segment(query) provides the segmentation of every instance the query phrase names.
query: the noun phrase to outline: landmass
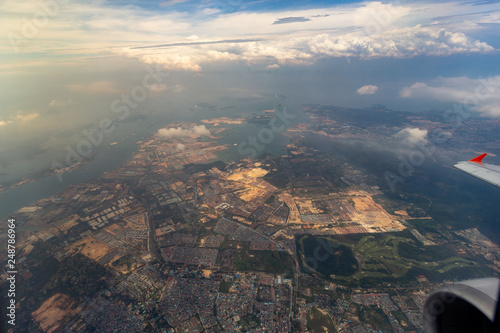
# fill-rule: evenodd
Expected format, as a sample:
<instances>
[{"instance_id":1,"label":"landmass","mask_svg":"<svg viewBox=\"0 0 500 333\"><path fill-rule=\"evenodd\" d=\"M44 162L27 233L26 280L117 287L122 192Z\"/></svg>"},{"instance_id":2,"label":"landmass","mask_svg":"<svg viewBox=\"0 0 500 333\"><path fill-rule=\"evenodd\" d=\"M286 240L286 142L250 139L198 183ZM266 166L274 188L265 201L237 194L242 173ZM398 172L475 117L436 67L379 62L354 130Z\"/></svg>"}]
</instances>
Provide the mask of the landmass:
<instances>
[{"instance_id":1,"label":"landmass","mask_svg":"<svg viewBox=\"0 0 500 333\"><path fill-rule=\"evenodd\" d=\"M500 273L500 248L475 229L444 226L423 208L405 197L389 196L374 174L307 139L312 135L328 140L359 138L389 143L397 131L415 123L437 128L444 125L413 114L386 115L389 111L379 107L375 110L357 110L367 117L352 116L349 109L307 105L302 109L311 121L297 124L286 131L290 139L285 156L264 155L224 164L216 155L229 147L217 142L218 124L241 124L243 119L221 118L201 121L211 130L209 135L190 133L196 124L178 123L169 125L164 131L140 141L138 151L117 169L105 173L93 181L69 187L60 193L33 203L15 213L17 233L18 307L17 327L25 331L60 332L64 331L193 332L370 332L378 331L422 332L422 305L427 294L440 285L454 280L492 275ZM460 128L444 127L443 131L451 131L462 140L468 140ZM170 135L170 128L189 135ZM493 122L485 131L492 130L499 124ZM4 284L7 278L5 267L1 277ZM265 118L274 117L274 112L266 112ZM478 149L470 144L463 149ZM6 240L7 233L3 232L0 239ZM488 148L499 147L497 141Z\"/></svg>"}]
</instances>

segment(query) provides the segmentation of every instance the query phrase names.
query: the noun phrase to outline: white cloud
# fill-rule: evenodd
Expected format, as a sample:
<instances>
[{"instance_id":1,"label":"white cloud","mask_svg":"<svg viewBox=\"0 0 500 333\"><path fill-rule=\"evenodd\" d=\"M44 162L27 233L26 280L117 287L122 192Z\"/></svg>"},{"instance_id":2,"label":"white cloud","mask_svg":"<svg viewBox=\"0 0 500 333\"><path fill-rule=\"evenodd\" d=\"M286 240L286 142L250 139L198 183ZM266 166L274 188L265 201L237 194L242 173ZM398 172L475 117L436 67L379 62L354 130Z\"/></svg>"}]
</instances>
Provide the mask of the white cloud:
<instances>
[{"instance_id":1,"label":"white cloud","mask_svg":"<svg viewBox=\"0 0 500 333\"><path fill-rule=\"evenodd\" d=\"M33 120L39 117L39 113L35 112L36 113L23 114L18 112L17 115L15 115L8 117L11 119L7 120L0 120L0 127L5 126L9 124L15 124L31 122Z\"/></svg>"},{"instance_id":2,"label":"white cloud","mask_svg":"<svg viewBox=\"0 0 500 333\"><path fill-rule=\"evenodd\" d=\"M378 89L378 87L374 85L366 85L362 87L361 86L358 90L357 88L357 93L361 95L371 95L375 94Z\"/></svg>"},{"instance_id":3,"label":"white cloud","mask_svg":"<svg viewBox=\"0 0 500 333\"><path fill-rule=\"evenodd\" d=\"M396 28L379 34L365 35L357 33L353 33L340 36L333 36L326 34L318 35L312 38L308 44L311 53L316 55L341 56L357 56L363 58L394 57L401 58L422 55L440 55L442 56L460 53L479 52L488 52L494 50L492 47L485 43L467 38L463 33L455 32L450 32L443 28L423 27L419 25L412 27Z\"/></svg>"},{"instance_id":4,"label":"white cloud","mask_svg":"<svg viewBox=\"0 0 500 333\"><path fill-rule=\"evenodd\" d=\"M194 134L201 135L210 135L210 131L207 129L205 125L197 125L199 126L194 126L192 130Z\"/></svg>"},{"instance_id":5,"label":"white cloud","mask_svg":"<svg viewBox=\"0 0 500 333\"><path fill-rule=\"evenodd\" d=\"M500 117L500 75L476 79L465 77L438 78L428 83L422 82L418 82L408 87L404 87L400 92L400 97L407 98L423 98L447 102L457 103L467 105L480 114L485 116L496 117Z\"/></svg>"},{"instance_id":6,"label":"white cloud","mask_svg":"<svg viewBox=\"0 0 500 333\"><path fill-rule=\"evenodd\" d=\"M76 104L73 100L58 100L54 99L49 102L49 106L54 108L63 107L64 107Z\"/></svg>"},{"instance_id":7,"label":"white cloud","mask_svg":"<svg viewBox=\"0 0 500 333\"><path fill-rule=\"evenodd\" d=\"M8 124L12 123L12 121L8 121L0 120L0 126L4 126Z\"/></svg>"},{"instance_id":8,"label":"white cloud","mask_svg":"<svg viewBox=\"0 0 500 333\"><path fill-rule=\"evenodd\" d=\"M28 122L33 120L37 118L40 115L37 113L30 113L32 114L28 114L24 115L20 114L16 116L16 119L23 122Z\"/></svg>"},{"instance_id":9,"label":"white cloud","mask_svg":"<svg viewBox=\"0 0 500 333\"><path fill-rule=\"evenodd\" d=\"M278 69L281 67L277 64L271 64L273 65L269 65L265 68L272 70L273 69Z\"/></svg>"},{"instance_id":10,"label":"white cloud","mask_svg":"<svg viewBox=\"0 0 500 333\"><path fill-rule=\"evenodd\" d=\"M194 135L198 136L205 135L210 135L210 131L207 129L205 125L197 125L190 129L186 129L181 127L174 128L170 128L166 129L166 128L158 130L157 133L158 136L170 138L177 137L184 137Z\"/></svg>"},{"instance_id":11,"label":"white cloud","mask_svg":"<svg viewBox=\"0 0 500 333\"><path fill-rule=\"evenodd\" d=\"M249 41L236 41L232 40L225 43L213 40L206 40L204 45L193 45L189 44L156 49L122 49L125 55L138 58L147 63L155 63L162 64L166 69L179 70L200 71L205 64L217 62L233 62L244 61L250 63L267 63L271 62L271 66L275 64L310 64L321 58L334 57L358 57L364 59L387 57L406 58L422 55L436 55L443 56L464 53L483 53L493 51L493 47L483 42L471 39L459 32L451 32L439 27L425 27L418 26L397 28L377 34L367 35L360 31L344 34L322 33L305 37L285 36L279 40L272 39Z\"/></svg>"},{"instance_id":12,"label":"white cloud","mask_svg":"<svg viewBox=\"0 0 500 333\"><path fill-rule=\"evenodd\" d=\"M178 93L186 89L186 87L182 85L178 84L173 85L169 86L162 83L160 84L153 84L149 86L149 90L152 94L156 94L165 91L169 91L174 93Z\"/></svg>"},{"instance_id":13,"label":"white cloud","mask_svg":"<svg viewBox=\"0 0 500 333\"><path fill-rule=\"evenodd\" d=\"M53 99L49 104L49 106L53 107L57 107L64 106L67 104L65 102Z\"/></svg>"},{"instance_id":14,"label":"white cloud","mask_svg":"<svg viewBox=\"0 0 500 333\"><path fill-rule=\"evenodd\" d=\"M410 145L425 144L428 142L427 139L428 130L422 130L418 128L412 128L408 127L396 133L395 137L402 140L402 142Z\"/></svg>"},{"instance_id":15,"label":"white cloud","mask_svg":"<svg viewBox=\"0 0 500 333\"><path fill-rule=\"evenodd\" d=\"M474 52L489 52L494 48L465 34L473 29L487 29L480 24L500 23L499 9L491 4L484 4L479 7L462 3L406 3L402 5L385 4L380 2L368 2L324 8L292 10L224 13L216 11L214 2L192 2L191 12L147 10L136 6L107 6L107 2L96 1L91 3L76 2L64 7L64 15L51 16L47 25L40 29L34 37L21 42L17 47L19 51L34 58L13 57L8 60L17 64L38 60L34 55L49 50L55 59L63 55L67 59L76 60L90 56L116 54L136 58L148 64L154 63L161 64L167 69L176 70L199 71L207 64L218 62L280 64L308 64L325 57L359 57L365 59L380 57L411 57L419 55L445 55ZM20 18L38 10L37 6L20 5L12 0L6 0L0 4L0 10L4 15L0 27L4 31L22 36ZM272 24L279 18L303 18L298 31L296 24ZM487 14L467 17L467 23L461 27L456 21L465 13L476 12L480 9ZM440 13L458 17L449 24L447 19L435 18ZM5 43L0 48L0 52L12 53L12 45ZM159 44L168 45L160 48L135 48ZM182 0L165 1L164 5L186 2ZM212 44L192 44L195 42L212 42ZM43 62L50 61L50 55Z\"/></svg>"},{"instance_id":16,"label":"white cloud","mask_svg":"<svg viewBox=\"0 0 500 333\"><path fill-rule=\"evenodd\" d=\"M488 52L494 49L484 42L471 39L461 32L449 31L443 26L425 26L409 24L403 20L422 9L409 6L397 6L376 2L348 7L308 10L287 11L276 13L238 13L221 15L198 26L212 32L211 38L200 38L199 41L213 44L198 45L187 45L154 49L124 49L124 53L132 57L137 57L148 63L154 62L162 64L169 69L200 71L205 64L216 62L231 62L244 61L251 64L260 62L267 63L271 66L275 64L310 64L320 58L331 57L359 57L364 59L383 57L411 57L419 55L447 55L472 52ZM314 17L318 15L322 17L300 23L308 32L297 33L294 29L287 28L287 24L273 25L277 17ZM255 37L252 41L237 41L238 38L251 39ZM353 27L353 21L359 25ZM325 31L319 34L314 31ZM337 15L329 15L332 11Z\"/></svg>"},{"instance_id":17,"label":"white cloud","mask_svg":"<svg viewBox=\"0 0 500 333\"><path fill-rule=\"evenodd\" d=\"M180 143L179 142L176 146L176 150L179 151L184 151L186 146L184 144Z\"/></svg>"},{"instance_id":18,"label":"white cloud","mask_svg":"<svg viewBox=\"0 0 500 333\"><path fill-rule=\"evenodd\" d=\"M185 86L178 84L174 84L176 85L173 85L166 88L174 93L178 93L185 90L186 88Z\"/></svg>"}]
</instances>

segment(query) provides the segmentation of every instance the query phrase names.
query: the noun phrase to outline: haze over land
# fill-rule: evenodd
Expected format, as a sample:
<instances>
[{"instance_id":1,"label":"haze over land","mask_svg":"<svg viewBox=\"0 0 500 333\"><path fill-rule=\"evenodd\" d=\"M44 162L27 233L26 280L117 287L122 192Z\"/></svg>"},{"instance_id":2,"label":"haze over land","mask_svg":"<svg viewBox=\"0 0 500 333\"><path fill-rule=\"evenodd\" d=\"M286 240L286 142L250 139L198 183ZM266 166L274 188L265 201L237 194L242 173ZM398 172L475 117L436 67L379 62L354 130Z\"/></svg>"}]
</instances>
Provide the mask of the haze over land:
<instances>
[{"instance_id":1,"label":"haze over land","mask_svg":"<svg viewBox=\"0 0 500 333\"><path fill-rule=\"evenodd\" d=\"M497 3L428 2L396 3L365 2L343 3L287 1L250 3L237 1L94 2L46 0L41 3L6 1L1 3L3 41L0 45L2 88L0 92L3 107L0 113L0 163L2 167L0 182L7 183L49 168L52 162L64 162L69 144L74 150L78 142L85 138L82 130L93 131L104 117L117 121L117 128L135 121L133 128L117 129L106 134L104 139L112 142L135 131L146 133L160 128L159 123L201 118L217 109L225 116L252 111L245 103L253 100L269 110L277 106L275 95L286 96L289 109L307 103L361 107L379 103L392 109L417 111L446 108L455 103L471 103L473 115L495 117L500 115L500 102L493 91L499 90L498 33L499 8ZM130 100L129 114L144 117L117 119L123 114L112 111L127 104L121 97L134 92L139 101ZM158 70L162 76L147 79L148 97L139 96L145 77ZM476 89L481 89L479 102L473 99ZM103 150L102 146L93 146L92 152Z\"/></svg>"}]
</instances>

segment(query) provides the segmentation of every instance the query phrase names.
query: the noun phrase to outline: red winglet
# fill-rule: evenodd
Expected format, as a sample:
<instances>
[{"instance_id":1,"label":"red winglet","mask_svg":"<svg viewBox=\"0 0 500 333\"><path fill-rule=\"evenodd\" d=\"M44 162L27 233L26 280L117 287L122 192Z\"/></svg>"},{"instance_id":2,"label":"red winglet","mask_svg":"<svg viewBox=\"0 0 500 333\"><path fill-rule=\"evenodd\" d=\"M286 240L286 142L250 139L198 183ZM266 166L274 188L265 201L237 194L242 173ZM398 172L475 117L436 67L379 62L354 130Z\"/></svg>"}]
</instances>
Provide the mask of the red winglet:
<instances>
[{"instance_id":1,"label":"red winglet","mask_svg":"<svg viewBox=\"0 0 500 333\"><path fill-rule=\"evenodd\" d=\"M469 161L472 162L481 163L483 158L488 155L485 153L472 159Z\"/></svg>"}]
</instances>

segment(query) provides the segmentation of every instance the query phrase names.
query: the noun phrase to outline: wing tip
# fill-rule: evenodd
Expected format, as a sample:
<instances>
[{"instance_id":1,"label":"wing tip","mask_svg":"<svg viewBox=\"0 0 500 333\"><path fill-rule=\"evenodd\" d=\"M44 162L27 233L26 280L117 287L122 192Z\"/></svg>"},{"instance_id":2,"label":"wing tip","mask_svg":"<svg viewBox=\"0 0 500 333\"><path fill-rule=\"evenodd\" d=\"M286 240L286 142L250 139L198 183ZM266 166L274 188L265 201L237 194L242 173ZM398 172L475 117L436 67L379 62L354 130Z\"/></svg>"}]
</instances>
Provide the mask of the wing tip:
<instances>
[{"instance_id":1,"label":"wing tip","mask_svg":"<svg viewBox=\"0 0 500 333\"><path fill-rule=\"evenodd\" d=\"M483 154L482 154L468 161L472 162L481 163L484 157L488 155L485 153Z\"/></svg>"}]
</instances>

